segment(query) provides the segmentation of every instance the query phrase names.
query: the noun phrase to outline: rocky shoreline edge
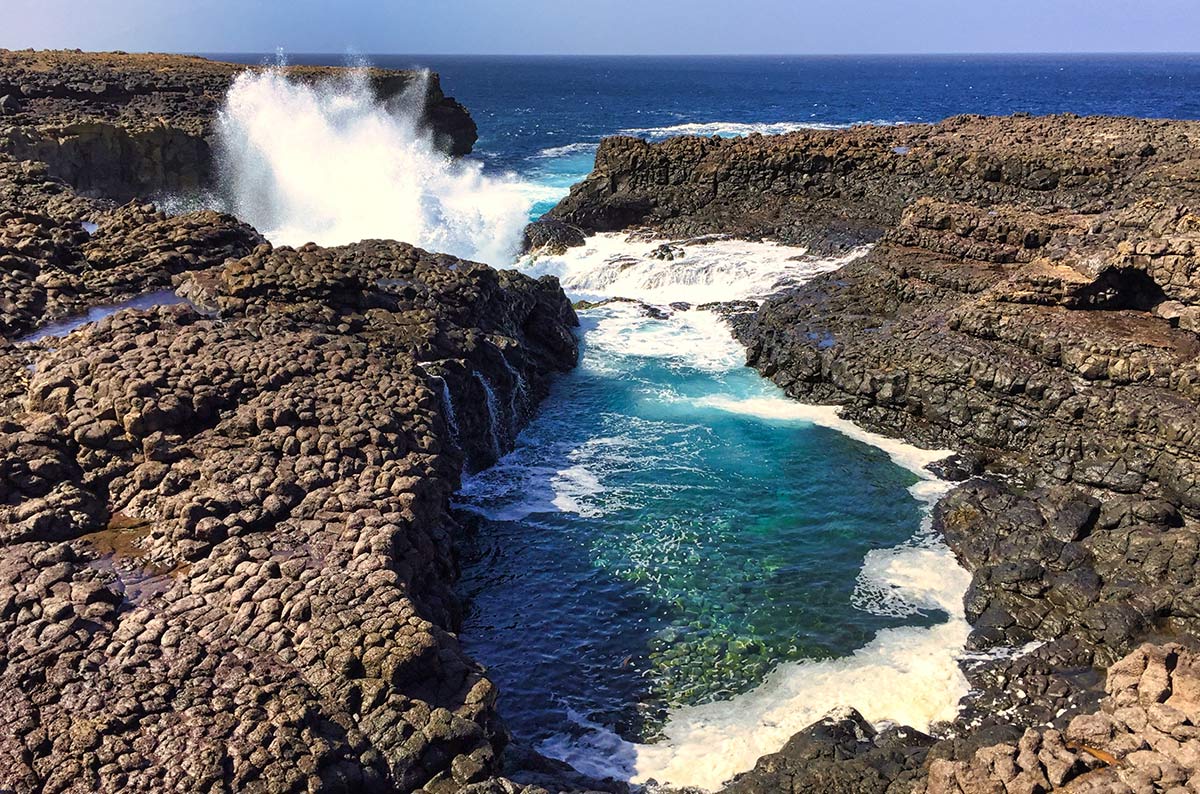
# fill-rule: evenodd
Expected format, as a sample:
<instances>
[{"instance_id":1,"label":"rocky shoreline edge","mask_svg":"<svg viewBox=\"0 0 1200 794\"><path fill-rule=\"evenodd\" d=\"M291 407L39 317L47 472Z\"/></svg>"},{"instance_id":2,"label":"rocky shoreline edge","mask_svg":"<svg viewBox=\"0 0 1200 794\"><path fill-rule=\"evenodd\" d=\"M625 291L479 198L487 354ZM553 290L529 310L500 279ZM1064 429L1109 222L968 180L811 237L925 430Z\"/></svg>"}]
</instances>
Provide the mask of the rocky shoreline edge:
<instances>
[{"instance_id":1,"label":"rocky shoreline edge","mask_svg":"<svg viewBox=\"0 0 1200 794\"><path fill-rule=\"evenodd\" d=\"M801 401L839 405L846 419L909 442L962 451L939 470L960 484L935 506L935 526L974 578L964 601L973 628L964 669L973 687L956 722L923 733L903 727L877 733L855 713L832 715L731 783L728 792L821 791L962 793L1066 790L1116 792L1185 791L1200 786L1200 711L1193 701L1200 496L1200 216L1194 215L1200 184L1200 123L1122 118L965 116L935 124L808 131L737 139L675 138L657 144L622 136L601 142L593 173L527 233L527 240L558 250L580 244L591 233L629 230L641 238L688 239L714 234L805 245L813 255L830 256L871 244L868 255L756 306L732 305L728 311L749 363Z\"/></svg>"},{"instance_id":2,"label":"rocky shoreline edge","mask_svg":"<svg viewBox=\"0 0 1200 794\"><path fill-rule=\"evenodd\" d=\"M576 365L575 314L558 284L390 241L367 241L340 247L275 247L233 216L208 211L169 215L140 199L121 205L131 192L200 186L209 178L206 141L224 85L245 67L180 57L1 52L0 62L0 495L0 790L21 792L100 791L403 791L518 790L499 778L507 737L495 709L496 687L458 645L457 544L464 532L449 510L462 470L486 467L508 448L558 373ZM432 83L426 122L436 130L447 110L474 135L474 123ZM374 71L381 100L423 75ZM54 336L56 322L85 311L102 315L68 336ZM295 78L321 80L338 70L302 70Z\"/></svg>"}]
</instances>

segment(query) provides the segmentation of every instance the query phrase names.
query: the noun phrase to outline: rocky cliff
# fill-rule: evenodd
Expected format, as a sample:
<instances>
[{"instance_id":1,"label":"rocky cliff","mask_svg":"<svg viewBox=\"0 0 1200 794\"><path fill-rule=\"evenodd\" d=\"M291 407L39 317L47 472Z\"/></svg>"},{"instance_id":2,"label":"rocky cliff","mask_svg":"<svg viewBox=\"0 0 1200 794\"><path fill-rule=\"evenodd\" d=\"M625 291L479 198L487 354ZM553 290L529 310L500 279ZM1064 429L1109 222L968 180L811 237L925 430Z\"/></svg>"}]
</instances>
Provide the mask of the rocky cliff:
<instances>
[{"instance_id":1,"label":"rocky cliff","mask_svg":"<svg viewBox=\"0 0 1200 794\"><path fill-rule=\"evenodd\" d=\"M452 590L462 529L449 512L463 466L485 467L507 448L558 372L575 365L574 313L554 279L538 280L390 241L367 241L339 248L273 248L252 227L212 211L171 216L139 201L123 206L84 194L145 187L112 171L113 165L139 167L122 148L109 158L79 157L64 175L63 137L54 144L0 155L0 687L0 789L7 791L455 791L480 782L515 789L496 778L507 737L495 711L496 689L455 638L462 608ZM13 130L39 134L104 112L107 135L137 141L153 108L175 107L178 133L199 142L206 117L235 68L191 59L5 53L0 79L20 89ZM57 320L156 290L165 294L95 321L65 337L26 338ZM189 185L191 161L166 159L155 179ZM114 63L140 64L147 71L113 82ZM50 162L14 159L14 154L46 154Z\"/></svg>"},{"instance_id":2,"label":"rocky cliff","mask_svg":"<svg viewBox=\"0 0 1200 794\"><path fill-rule=\"evenodd\" d=\"M826 250L875 240L898 222L906 206L921 196L936 197L980 206L1016 202L1035 208L1072 207L1087 213L1130 202L1135 196L1152 193L1165 202L1194 199L1196 125L1184 122L1062 116L993 118L964 115L938 124L807 131L775 136L754 135L744 138L677 137L656 144L629 137L607 138L599 146L593 172L548 214L548 218L573 224L587 231L612 231L645 224L673 238L719 233L745 237L764 237Z\"/></svg>"},{"instance_id":3,"label":"rocky cliff","mask_svg":"<svg viewBox=\"0 0 1200 794\"><path fill-rule=\"evenodd\" d=\"M1143 639L1168 635L1190 643L1200 636L1198 570L1200 543L1200 218L1200 123L1130 119L1020 116L1009 118L960 117L935 125L860 128L741 139L606 140L599 149L595 171L549 214L550 227L592 231L635 228L671 238L716 233L805 244L815 253L839 253L872 242L870 253L840 270L774 296L733 321L752 364L799 400L843 405L847 416L883 432L964 452L944 470L964 483L939 504L935 523L974 578L966 599L973 649L990 651L1042 643L1024 657L1002 656L967 670L975 687L956 726L940 726L937 738L880 736L868 756L840 747L837 726L820 741L799 736L794 747L739 781L735 790L778 791L783 768L791 790L908 791L917 781L931 792L1042 791L1066 784L1092 767L1054 760L1014 782L1051 737L1020 738L1021 729L1050 724L1060 728L1095 702L1095 671L1134 651ZM1134 721L1136 737L1105 758L1141 769L1162 760L1139 754L1158 736ZM847 759L818 781L797 771L817 759ZM1105 791L1167 790L1104 778ZM998 740L1025 759L1006 772ZM939 757L952 757L959 766L930 766Z\"/></svg>"},{"instance_id":4,"label":"rocky cliff","mask_svg":"<svg viewBox=\"0 0 1200 794\"><path fill-rule=\"evenodd\" d=\"M190 192L210 186L214 181L212 123L232 80L251 67L177 55L0 50L0 150L16 158L44 162L51 173L86 194L124 201L163 192ZM377 96L385 102L402 95L409 87L424 81L424 118L438 145L450 155L468 154L477 138L476 126L464 107L442 93L438 75L369 68L367 76ZM322 67L287 67L287 72L296 79L318 81L346 71Z\"/></svg>"}]
</instances>

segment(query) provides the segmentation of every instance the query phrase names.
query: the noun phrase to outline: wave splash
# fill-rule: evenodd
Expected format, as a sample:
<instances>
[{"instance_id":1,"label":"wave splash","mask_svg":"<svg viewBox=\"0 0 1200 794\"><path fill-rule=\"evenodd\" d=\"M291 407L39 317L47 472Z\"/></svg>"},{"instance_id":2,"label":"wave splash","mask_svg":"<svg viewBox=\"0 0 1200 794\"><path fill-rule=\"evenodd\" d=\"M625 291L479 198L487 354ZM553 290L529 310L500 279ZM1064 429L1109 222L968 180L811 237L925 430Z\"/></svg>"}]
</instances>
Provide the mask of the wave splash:
<instances>
[{"instance_id":1,"label":"wave splash","mask_svg":"<svg viewBox=\"0 0 1200 794\"><path fill-rule=\"evenodd\" d=\"M664 304L677 300L697 304L744 299L757 299L806 281L819 273L837 269L866 253L866 246L838 258L823 259L809 256L807 249L768 242L752 242L712 237L681 241L650 240L634 241L619 233L599 233L588 238L587 243L556 256L534 255L520 264L523 270L534 275L555 275L572 298L594 300L617 297ZM741 357L742 349L730 340Z\"/></svg>"},{"instance_id":2,"label":"wave splash","mask_svg":"<svg viewBox=\"0 0 1200 794\"><path fill-rule=\"evenodd\" d=\"M403 94L383 102L374 94L365 70L353 70L346 76L316 85L291 80L280 68L242 73L231 86L217 124L220 175L229 210L261 230L275 244L296 245L311 241L324 245L340 245L364 239L393 239L468 259L507 265L516 253L529 206L529 188L514 177L498 178L483 174L481 163L451 159L437 149L421 120L428 75L412 83Z\"/></svg>"}]
</instances>

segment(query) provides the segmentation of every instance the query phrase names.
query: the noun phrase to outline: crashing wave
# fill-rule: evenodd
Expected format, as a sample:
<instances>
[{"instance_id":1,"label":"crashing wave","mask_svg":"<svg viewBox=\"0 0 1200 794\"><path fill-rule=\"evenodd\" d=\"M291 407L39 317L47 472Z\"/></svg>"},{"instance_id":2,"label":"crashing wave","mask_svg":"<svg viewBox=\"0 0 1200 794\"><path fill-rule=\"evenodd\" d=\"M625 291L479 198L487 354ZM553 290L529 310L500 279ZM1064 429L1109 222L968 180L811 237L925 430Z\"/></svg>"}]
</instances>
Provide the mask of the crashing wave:
<instances>
[{"instance_id":1,"label":"crashing wave","mask_svg":"<svg viewBox=\"0 0 1200 794\"><path fill-rule=\"evenodd\" d=\"M335 245L376 238L394 239L463 258L502 264L510 261L518 247L534 188L515 179L484 175L481 163L451 159L438 150L421 120L426 80L414 81L402 95L383 101L375 95L365 71L355 70L345 77L314 85L290 79L281 69L246 72L232 84L217 123L220 175L228 208L279 244L317 243Z\"/></svg>"}]
</instances>

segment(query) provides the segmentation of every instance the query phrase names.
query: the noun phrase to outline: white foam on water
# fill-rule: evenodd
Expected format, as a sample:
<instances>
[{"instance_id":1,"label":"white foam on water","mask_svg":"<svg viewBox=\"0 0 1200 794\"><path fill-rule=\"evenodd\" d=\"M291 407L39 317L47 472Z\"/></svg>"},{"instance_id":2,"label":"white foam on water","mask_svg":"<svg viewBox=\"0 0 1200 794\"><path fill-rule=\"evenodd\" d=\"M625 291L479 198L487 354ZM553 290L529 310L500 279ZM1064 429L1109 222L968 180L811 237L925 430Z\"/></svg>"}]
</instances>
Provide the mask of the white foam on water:
<instances>
[{"instance_id":1,"label":"white foam on water","mask_svg":"<svg viewBox=\"0 0 1200 794\"><path fill-rule=\"evenodd\" d=\"M679 396L666 383L658 399L783 423L807 423L826 427L881 450L919 478L909 491L926 508L923 523L908 543L867 553L852 601L858 609L899 618L944 612L947 620L934 626L911 626L881 630L869 644L845 658L783 663L755 690L726 700L672 710L659 740L649 745L624 741L610 729L574 714L575 730L542 743L540 750L592 775L711 790L754 765L762 755L777 751L790 737L836 708L855 707L871 722L893 721L922 729L953 716L968 687L959 665L970 628L963 615L962 598L971 578L931 529L930 508L949 487L925 467L951 453L947 450L926 450L864 429L841 417L837 407L808 405L791 400L767 381L757 382L762 392L737 390L696 397ZM621 356L648 356L711 373L733 372L744 364L744 351L721 316L711 311L668 309L668 301L701 302L756 298L839 267L863 252L834 260L818 260L783 246L722 240L682 244L683 254L667 262L648 255L665 241L629 241L619 234L599 235L562 256L532 257L523 263L528 273L557 275L570 295L593 300L617 295L660 306L653 314L641 303L612 302L584 312L588 366L622 369ZM603 488L602 478L588 477L589 488Z\"/></svg>"},{"instance_id":2,"label":"white foam on water","mask_svg":"<svg viewBox=\"0 0 1200 794\"><path fill-rule=\"evenodd\" d=\"M778 667L762 686L747 694L729 700L681 709L673 713L665 728L665 741L637 747L633 779L714 790L738 773L750 769L761 756L779 750L790 737L836 708L854 707L870 722L890 721L919 728L954 717L960 697L967 693L968 686L956 659L970 631L969 624L959 616L930 628L907 627L881 630L869 644L847 658L789 663Z\"/></svg>"},{"instance_id":3,"label":"white foam on water","mask_svg":"<svg viewBox=\"0 0 1200 794\"><path fill-rule=\"evenodd\" d=\"M599 144L595 142L577 142L570 144L542 149L535 157L542 159L552 159L570 156L585 153L594 153L597 149Z\"/></svg>"},{"instance_id":4,"label":"white foam on water","mask_svg":"<svg viewBox=\"0 0 1200 794\"><path fill-rule=\"evenodd\" d=\"M278 68L243 72L230 87L217 123L220 174L231 210L278 244L296 245L310 241L332 246L371 238L394 239L464 258L501 264L510 261L518 247L532 196L545 191L512 178L484 176L481 163L453 159L440 152L420 121L426 81L416 80L403 95L383 102L376 97L364 72L355 69L345 77L314 85L291 80Z\"/></svg>"},{"instance_id":5,"label":"white foam on water","mask_svg":"<svg viewBox=\"0 0 1200 794\"><path fill-rule=\"evenodd\" d=\"M753 134L774 135L805 130L831 130L846 129L867 124L874 126L891 125L898 123L884 120L838 124L833 123L790 121L763 123L726 122L689 122L663 126L639 128L629 128L621 130L621 134L658 139L675 136L689 135L698 136L743 137Z\"/></svg>"},{"instance_id":6,"label":"white foam on water","mask_svg":"<svg viewBox=\"0 0 1200 794\"><path fill-rule=\"evenodd\" d=\"M576 465L557 470L552 478L552 485L554 492L552 503L559 511L583 515L593 514L593 509L587 504L587 500L603 492L604 488L599 477L584 466Z\"/></svg>"},{"instance_id":7,"label":"white foam on water","mask_svg":"<svg viewBox=\"0 0 1200 794\"><path fill-rule=\"evenodd\" d=\"M951 450L928 450L867 430L840 416L840 409L835 406L804 404L780 395L736 399L720 395L701 398L695 402L699 405L775 421L799 421L829 428L886 452L895 464L916 474L921 480L910 489L915 498L932 505L950 486L929 472L928 466L953 454Z\"/></svg>"},{"instance_id":8,"label":"white foam on water","mask_svg":"<svg viewBox=\"0 0 1200 794\"><path fill-rule=\"evenodd\" d=\"M664 738L650 745L627 742L605 727L577 719L579 734L552 738L538 747L543 753L564 760L589 774L714 791L735 775L751 768L761 756L778 751L789 738L835 709L853 707L873 723L894 722L923 729L935 722L954 718L959 699L968 693L968 684L958 664L970 627L962 613L961 595L969 583L969 575L956 565L950 553L933 549L914 549L895 555L877 570L903 598L945 611L951 618L933 627L900 627L880 631L871 642L848 657L785 663L774 670L759 688L728 700L673 710L663 730Z\"/></svg>"},{"instance_id":9,"label":"white foam on water","mask_svg":"<svg viewBox=\"0 0 1200 794\"><path fill-rule=\"evenodd\" d=\"M642 304L619 302L606 305L593 326L586 333L586 345L612 355L594 358L589 364L595 369L611 368L614 373L622 369L621 356L637 356L662 359L680 366L708 372L723 372L742 366L745 359L745 353L732 337L725 321L711 310L672 311L668 320L648 316Z\"/></svg>"},{"instance_id":10,"label":"white foam on water","mask_svg":"<svg viewBox=\"0 0 1200 794\"><path fill-rule=\"evenodd\" d=\"M863 255L868 249L864 247L837 258L808 257L806 249L773 243L715 239L688 241L630 241L621 233L603 233L589 238L585 245L569 249L562 255L535 255L522 261L521 268L534 275L556 275L569 295L577 298L594 300L609 297L625 297L652 303L687 302L696 304L763 297L785 286L801 283L820 273L834 270ZM664 261L651 255L666 242L676 251L674 260Z\"/></svg>"}]
</instances>

